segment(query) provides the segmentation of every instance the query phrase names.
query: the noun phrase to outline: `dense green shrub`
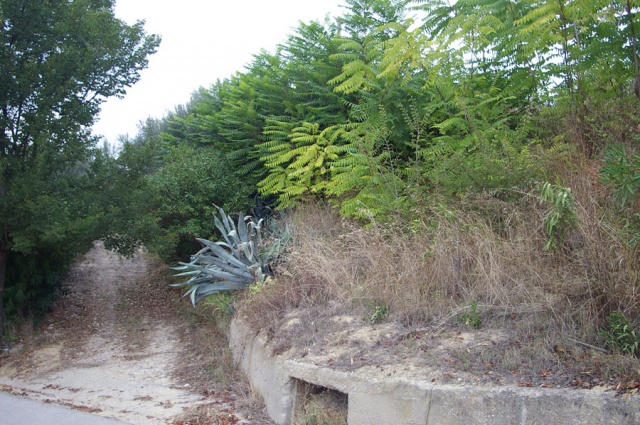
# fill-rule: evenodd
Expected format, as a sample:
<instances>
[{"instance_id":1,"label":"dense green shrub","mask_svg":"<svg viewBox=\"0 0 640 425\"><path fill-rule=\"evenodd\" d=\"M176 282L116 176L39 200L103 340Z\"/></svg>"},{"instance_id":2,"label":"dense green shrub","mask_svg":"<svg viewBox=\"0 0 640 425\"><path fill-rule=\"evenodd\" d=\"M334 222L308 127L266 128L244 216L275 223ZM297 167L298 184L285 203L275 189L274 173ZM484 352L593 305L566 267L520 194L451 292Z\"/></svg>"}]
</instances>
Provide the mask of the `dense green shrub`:
<instances>
[{"instance_id":1,"label":"dense green shrub","mask_svg":"<svg viewBox=\"0 0 640 425\"><path fill-rule=\"evenodd\" d=\"M166 259L175 258L187 258L197 245L195 237L209 238L215 234L214 217L218 211L216 205L233 211L247 210L251 205L253 188L246 186L233 173L219 152L210 148L192 148L185 146L174 147L164 159L164 165L157 171L147 176L148 194L151 200L150 211L156 219L157 233L147 244L149 248Z\"/></svg>"}]
</instances>

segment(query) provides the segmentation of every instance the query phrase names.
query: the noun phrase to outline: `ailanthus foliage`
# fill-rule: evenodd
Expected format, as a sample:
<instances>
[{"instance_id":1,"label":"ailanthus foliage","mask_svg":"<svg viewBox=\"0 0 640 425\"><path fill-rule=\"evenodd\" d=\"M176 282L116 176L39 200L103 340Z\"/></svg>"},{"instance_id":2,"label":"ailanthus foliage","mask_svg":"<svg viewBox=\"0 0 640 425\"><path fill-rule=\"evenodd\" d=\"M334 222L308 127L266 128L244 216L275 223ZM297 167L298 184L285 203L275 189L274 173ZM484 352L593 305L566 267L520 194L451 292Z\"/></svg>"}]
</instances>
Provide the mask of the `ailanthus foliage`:
<instances>
[{"instance_id":1,"label":"ailanthus foliage","mask_svg":"<svg viewBox=\"0 0 640 425\"><path fill-rule=\"evenodd\" d=\"M260 51L244 71L197 92L184 112L167 118L158 139L175 146L181 143L200 149L212 149L221 154L239 182L264 199L274 200L276 209L290 207L315 197L334 202L344 215L383 219L409 211L431 196L462 196L470 192L524 190L550 177L544 163L572 144L592 159L612 142L627 143L634 130L636 98L640 98L640 79L637 43L639 2L590 0L457 0L347 0L343 16L301 24L274 52Z\"/></svg>"},{"instance_id":2,"label":"ailanthus foliage","mask_svg":"<svg viewBox=\"0 0 640 425\"><path fill-rule=\"evenodd\" d=\"M258 52L244 70L195 92L190 102L161 119L147 119L117 158L104 158L91 164L97 171L90 181L100 183L99 215L77 201L68 203L71 213L105 227L103 239L108 247L127 253L140 244L169 261L182 259L195 300L223 290L243 288L271 271L277 278L270 287L251 286L251 301L243 306L264 319L264 311L288 309L308 302L315 307L334 298L344 307L388 308L389 318L411 326L455 316L469 306L478 319L477 306L483 305L482 322L503 323L502 311L518 311L509 318L511 330L549 347L550 336L562 345L569 340L594 348L604 343L598 331L608 328L607 341L614 331L610 318L620 311L629 326L640 323L637 263L640 240L640 64L638 45L640 0L345 0L344 15L300 24L278 47ZM215 225L219 206L233 215L246 211L273 241L279 222L261 219L275 209L295 209L288 217L295 239L284 262L263 268L255 260L240 264L232 258L258 255L257 238L247 252L234 248L232 226ZM45 194L24 190L13 194L38 200L30 209L51 213L68 206L51 202ZM46 244L48 254L41 266L47 269L66 257ZM199 241L227 239L228 249L198 249ZM34 222L15 228L14 242L26 243ZM48 240L57 241L66 225L44 229ZM19 277L35 288L42 284L40 276L30 274ZM14 286L10 298L33 297L24 287ZM202 274L202 262L214 264L214 282ZM326 205L350 219L338 222L324 211ZM548 365L557 364L557 353L542 349ZM563 365L594 359L573 353ZM15 264L32 269L26 258L15 258ZM238 273L229 285L218 282L231 276ZM624 373L638 369L637 362Z\"/></svg>"}]
</instances>

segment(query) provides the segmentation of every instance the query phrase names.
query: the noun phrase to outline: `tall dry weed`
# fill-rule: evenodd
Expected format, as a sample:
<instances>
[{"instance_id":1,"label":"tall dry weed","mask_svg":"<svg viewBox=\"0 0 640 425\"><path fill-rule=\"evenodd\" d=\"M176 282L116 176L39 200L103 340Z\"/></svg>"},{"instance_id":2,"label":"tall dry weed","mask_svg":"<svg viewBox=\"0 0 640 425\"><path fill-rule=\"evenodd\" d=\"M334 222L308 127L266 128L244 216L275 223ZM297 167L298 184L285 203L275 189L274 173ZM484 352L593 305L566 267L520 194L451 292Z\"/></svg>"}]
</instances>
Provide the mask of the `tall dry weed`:
<instances>
[{"instance_id":1,"label":"tall dry weed","mask_svg":"<svg viewBox=\"0 0 640 425\"><path fill-rule=\"evenodd\" d=\"M582 277L584 294L583 304L594 316L593 320L601 322L613 311L619 310L632 317L638 317L640 313L638 294L638 266L637 249L626 239L617 216L617 209L611 202L611 195L600 182L599 173L599 163L595 161L588 161L580 168L565 176L567 186L571 187L577 202L576 212L578 224L568 246L572 255L565 259L564 266L572 270L572 274Z\"/></svg>"},{"instance_id":2,"label":"tall dry weed","mask_svg":"<svg viewBox=\"0 0 640 425\"><path fill-rule=\"evenodd\" d=\"M363 227L340 218L330 207L314 205L299 209L287 218L294 233L294 241L284 262L278 268L276 283L253 300L251 310L261 323L268 323L265 314L280 316L295 307L335 308L339 304L344 311L363 311L375 304L387 306L390 318L411 326L443 321L474 303L481 307L484 322L504 321L506 316L522 318L523 332L537 331L550 333L555 339L576 338L593 343L598 342L598 334L610 311L619 310L636 318L639 312L637 262L635 251L621 240L606 209L606 190L600 185L595 165L563 176L563 184L572 188L576 201L577 226L570 230L563 246L552 252L543 251L546 239L543 223L545 208L533 194L525 194L516 202L505 202L488 195L469 198L453 207L429 208L409 226L382 225L372 222Z\"/></svg>"}]
</instances>

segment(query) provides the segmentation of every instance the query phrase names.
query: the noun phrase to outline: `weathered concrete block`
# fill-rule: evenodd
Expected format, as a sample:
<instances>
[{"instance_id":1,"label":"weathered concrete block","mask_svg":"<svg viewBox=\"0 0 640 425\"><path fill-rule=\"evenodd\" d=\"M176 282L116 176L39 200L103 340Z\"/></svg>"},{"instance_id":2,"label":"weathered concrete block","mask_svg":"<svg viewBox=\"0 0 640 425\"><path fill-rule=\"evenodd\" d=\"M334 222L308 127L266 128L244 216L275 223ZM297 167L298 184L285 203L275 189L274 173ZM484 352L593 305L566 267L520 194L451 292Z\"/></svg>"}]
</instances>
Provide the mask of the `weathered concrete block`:
<instances>
[{"instance_id":1,"label":"weathered concrete block","mask_svg":"<svg viewBox=\"0 0 640 425\"><path fill-rule=\"evenodd\" d=\"M637 396L628 398L624 396L617 397L613 392L604 392L596 390L578 390L562 389L547 391L542 389L538 390L523 389L522 393L526 396L524 400L522 423L537 425L556 423L571 425L596 424L625 425L635 425L640 424L640 400Z\"/></svg>"},{"instance_id":2,"label":"weathered concrete block","mask_svg":"<svg viewBox=\"0 0 640 425\"><path fill-rule=\"evenodd\" d=\"M360 386L349 394L348 424L354 425L404 424L409 425L426 425L429 406L429 399L430 389L415 384L399 382L377 382L373 381Z\"/></svg>"},{"instance_id":3,"label":"weathered concrete block","mask_svg":"<svg viewBox=\"0 0 640 425\"><path fill-rule=\"evenodd\" d=\"M253 334L250 329L237 320L231 322L230 333L230 342L235 361L238 366L249 378L253 390L263 398L267 412L274 422L280 425L289 425L291 422L293 407L295 400L295 385L284 365L284 361L281 357L273 356L266 346L266 338L262 336Z\"/></svg>"},{"instance_id":4,"label":"weathered concrete block","mask_svg":"<svg viewBox=\"0 0 640 425\"><path fill-rule=\"evenodd\" d=\"M466 424L489 425L507 425L516 424L537 425L560 424L566 425L609 424L618 424L623 425L640 424L640 399L633 397L625 400L612 394L595 391L564 389L541 389L506 387L490 388L477 387L435 386L432 392L427 424L458 425Z\"/></svg>"},{"instance_id":5,"label":"weathered concrete block","mask_svg":"<svg viewBox=\"0 0 640 425\"><path fill-rule=\"evenodd\" d=\"M343 372L323 365L328 360L318 359L310 362L308 358L289 358L285 355L273 356L267 345L265 337L255 334L239 320L233 320L230 331L230 340L236 361L243 372L248 375L253 387L264 399L268 414L278 425L291 425L296 398L294 378L318 386L326 387L348 394L348 425L544 425L552 424L573 425L640 425L640 396L617 396L612 392L592 390L437 385L419 379L414 371L399 377L389 377L388 371L383 374L372 367Z\"/></svg>"},{"instance_id":6,"label":"weathered concrete block","mask_svg":"<svg viewBox=\"0 0 640 425\"><path fill-rule=\"evenodd\" d=\"M431 395L429 412L426 424L456 425L467 424L488 425L521 424L521 418L523 402L521 397L508 391L491 392L476 388L449 386L438 386L433 389Z\"/></svg>"},{"instance_id":7,"label":"weathered concrete block","mask_svg":"<svg viewBox=\"0 0 640 425\"><path fill-rule=\"evenodd\" d=\"M361 382L356 373L340 371L311 364L308 364L290 359L284 364L288 372L293 378L319 386L330 388L348 394Z\"/></svg>"}]
</instances>

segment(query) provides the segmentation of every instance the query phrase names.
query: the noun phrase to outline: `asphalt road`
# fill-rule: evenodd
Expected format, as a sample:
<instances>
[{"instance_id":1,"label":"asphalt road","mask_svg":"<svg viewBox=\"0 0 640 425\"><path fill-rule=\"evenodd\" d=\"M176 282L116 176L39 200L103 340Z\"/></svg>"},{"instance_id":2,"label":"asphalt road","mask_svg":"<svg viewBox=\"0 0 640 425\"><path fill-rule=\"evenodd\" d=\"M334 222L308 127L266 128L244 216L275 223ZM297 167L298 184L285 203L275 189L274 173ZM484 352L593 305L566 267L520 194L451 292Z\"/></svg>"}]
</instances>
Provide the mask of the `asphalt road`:
<instances>
[{"instance_id":1,"label":"asphalt road","mask_svg":"<svg viewBox=\"0 0 640 425\"><path fill-rule=\"evenodd\" d=\"M51 404L43 403L20 397L0 392L0 425L125 425L125 423L95 415Z\"/></svg>"}]
</instances>

